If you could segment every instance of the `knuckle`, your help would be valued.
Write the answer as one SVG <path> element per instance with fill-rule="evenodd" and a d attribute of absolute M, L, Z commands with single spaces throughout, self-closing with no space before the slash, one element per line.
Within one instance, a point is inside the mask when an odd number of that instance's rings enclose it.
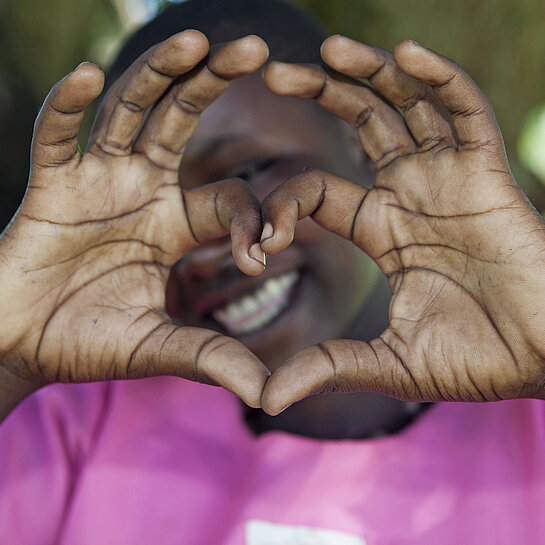
<path fill-rule="evenodd" d="M 373 115 L 373 108 L 370 106 L 365 106 L 359 113 L 354 123 L 354 127 L 358 129 L 364 127 L 371 119 Z"/>
<path fill-rule="evenodd" d="M 221 192 L 231 193 L 232 192 L 238 192 L 249 193 L 253 192 L 251 184 L 247 181 L 242 178 L 238 177 L 234 177 L 218 182 Z"/>
<path fill-rule="evenodd" d="M 431 86 L 435 91 L 439 91 L 454 84 L 460 73 L 451 67 L 451 70 L 446 77 L 441 79 L 441 81 L 436 83 Z"/>
<path fill-rule="evenodd" d="M 216 333 L 201 343 L 197 350 L 194 359 L 194 363 L 190 379 L 199 382 L 206 382 L 209 378 L 211 359 L 212 354 L 218 350 L 225 347 L 233 340 Z"/>
<path fill-rule="evenodd" d="M 421 92 L 419 93 L 415 93 L 405 98 L 400 102 L 399 106 L 403 112 L 411 111 L 415 106 L 427 98 L 427 92 Z"/>

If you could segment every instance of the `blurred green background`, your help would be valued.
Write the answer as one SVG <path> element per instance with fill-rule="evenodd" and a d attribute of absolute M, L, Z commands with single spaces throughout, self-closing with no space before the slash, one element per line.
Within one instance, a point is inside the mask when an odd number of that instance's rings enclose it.
<path fill-rule="evenodd" d="M 503 132 L 512 168 L 519 183 L 540 211 L 545 211 L 545 19 L 543 15 L 543 0 L 456 0 L 292 0 L 318 18 L 331 33 L 340 33 L 390 49 L 398 42 L 409 37 L 454 59 L 472 74 L 492 103 Z M 23 194 L 28 170 L 28 156 L 33 120 L 46 93 L 53 84 L 83 60 L 91 60 L 106 68 L 127 35 L 169 4 L 168 0 L 58 0 L 51 2 L 40 0 L 0 0 L 0 217 L 0 226 L 13 214 Z"/>

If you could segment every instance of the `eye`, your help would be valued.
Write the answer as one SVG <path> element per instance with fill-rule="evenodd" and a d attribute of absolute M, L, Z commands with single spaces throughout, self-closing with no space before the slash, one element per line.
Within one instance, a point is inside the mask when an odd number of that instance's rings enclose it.
<path fill-rule="evenodd" d="M 246 181 L 250 181 L 260 174 L 268 169 L 276 162 L 276 158 L 271 158 L 273 159 L 269 159 L 258 161 L 256 161 L 236 170 L 233 170 L 229 177 L 234 177 L 243 179 Z"/>

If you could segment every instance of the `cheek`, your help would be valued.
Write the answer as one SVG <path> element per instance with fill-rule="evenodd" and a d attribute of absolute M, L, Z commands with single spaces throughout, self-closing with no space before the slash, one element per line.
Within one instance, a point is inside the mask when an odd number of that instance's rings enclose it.
<path fill-rule="evenodd" d="M 315 301 L 316 306 L 321 305 L 321 314 L 323 318 L 331 320 L 331 327 L 340 330 L 348 325 L 355 317 L 369 295 L 378 276 L 378 268 L 367 255 L 349 241 L 344 240 L 338 236 L 323 229 L 308 218 L 299 222 L 296 232 L 297 243 L 305 246 L 309 265 L 309 272 L 315 280 L 317 291 Z"/>

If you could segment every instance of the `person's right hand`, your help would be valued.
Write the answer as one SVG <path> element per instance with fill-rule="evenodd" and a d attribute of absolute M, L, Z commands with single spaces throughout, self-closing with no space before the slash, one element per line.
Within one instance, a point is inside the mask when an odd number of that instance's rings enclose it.
<path fill-rule="evenodd" d="M 189 30 L 174 36 L 143 54 L 110 89 L 99 111 L 86 153 L 78 152 L 77 138 L 85 107 L 103 90 L 103 73 L 96 65 L 84 63 L 58 83 L 49 94 L 36 122 L 32 146 L 30 177 L 26 196 L 15 217 L 0 239 L 0 376 L 17 378 L 3 383 L 32 385 L 30 391 L 50 382 L 80 382 L 171 375 L 222 386 L 240 396 L 248 404 L 257 408 L 268 370 L 244 345 L 209 330 L 176 326 L 165 313 L 165 287 L 170 268 L 186 252 L 202 242 L 231 232 L 234 260 L 246 274 L 259 274 L 263 269 L 257 244 L 261 230 L 260 205 L 250 187 L 241 180 L 230 180 L 183 192 L 178 183 L 178 170 L 184 147 L 199 120 L 199 114 L 227 88 L 231 79 L 256 71 L 266 60 L 269 49 L 259 37 L 249 36 L 222 46 L 210 53 L 207 38 L 200 32 Z M 5 415 L 15 403 L 12 398 L 11 407 L 0 407 Z"/>

